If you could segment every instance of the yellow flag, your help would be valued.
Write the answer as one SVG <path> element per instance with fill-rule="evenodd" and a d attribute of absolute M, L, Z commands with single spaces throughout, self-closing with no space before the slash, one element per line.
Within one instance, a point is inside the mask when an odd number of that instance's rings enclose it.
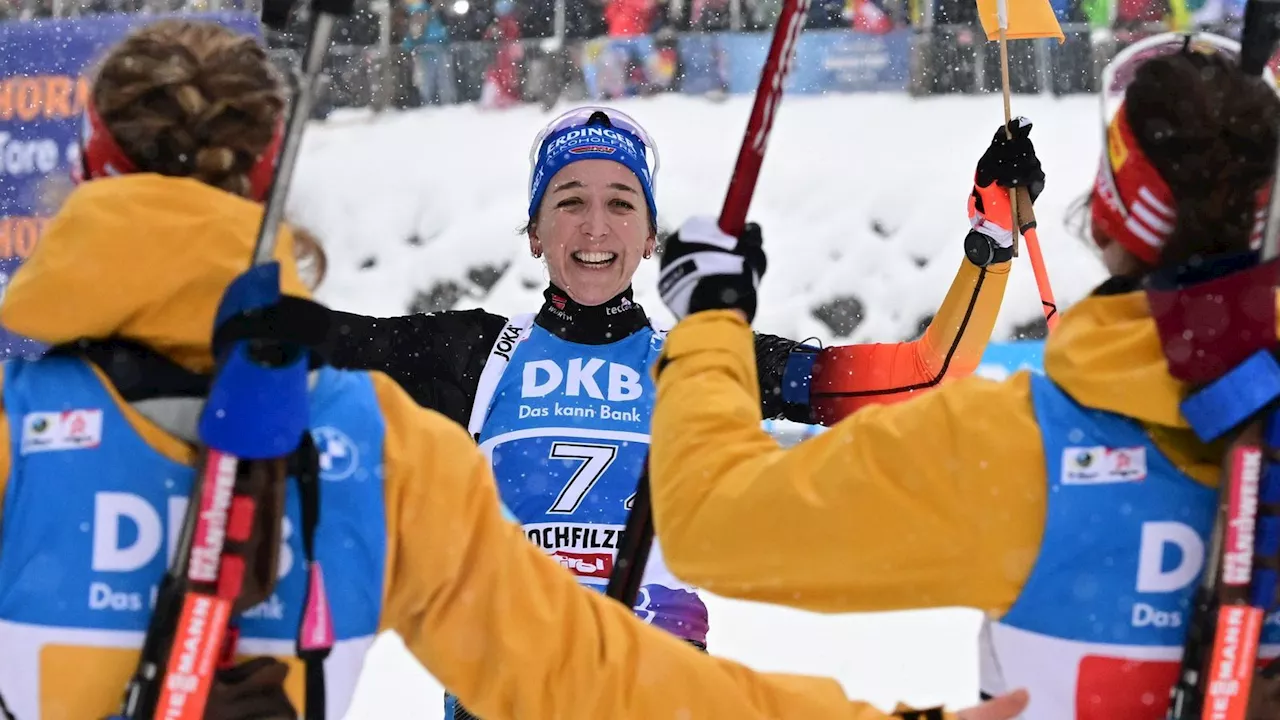
<path fill-rule="evenodd" d="M 1065 38 L 1048 0 L 980 0 L 976 0 L 981 23 L 989 41 L 999 39 L 999 4 L 1007 4 L 1008 15 L 1006 33 L 1007 40 L 1057 37 L 1060 43 L 1064 42 Z"/>

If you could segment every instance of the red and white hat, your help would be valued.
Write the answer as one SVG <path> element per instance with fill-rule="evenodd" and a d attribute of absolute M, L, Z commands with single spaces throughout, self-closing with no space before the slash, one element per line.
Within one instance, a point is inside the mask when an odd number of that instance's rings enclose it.
<path fill-rule="evenodd" d="M 1101 98 L 1105 131 L 1104 148 L 1091 198 L 1091 223 L 1095 239 L 1106 238 L 1119 243 L 1129 252 L 1150 265 L 1156 265 L 1165 244 L 1174 231 L 1177 220 L 1176 203 L 1168 186 L 1140 147 L 1127 115 L 1124 94 L 1141 64 L 1152 58 L 1185 52 L 1224 53 L 1239 61 L 1239 42 L 1207 33 L 1165 33 L 1138 42 L 1119 53 L 1103 72 Z M 1265 220 L 1268 191 L 1260 192 L 1258 209 L 1255 213 L 1252 242 L 1260 241 Z M 1275 80 L 1268 69 L 1263 78 L 1275 88 Z"/>

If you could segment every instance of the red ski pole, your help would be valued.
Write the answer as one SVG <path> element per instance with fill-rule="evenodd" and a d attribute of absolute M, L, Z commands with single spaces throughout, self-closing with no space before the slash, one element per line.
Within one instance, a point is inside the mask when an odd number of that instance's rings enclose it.
<path fill-rule="evenodd" d="M 809 0 L 784 0 L 768 54 L 755 95 L 752 110 L 718 223 L 721 231 L 733 236 L 740 234 L 744 226 L 777 110 L 782 100 L 784 84 L 794 58 L 794 49 L 808 12 Z"/>
<path fill-rule="evenodd" d="M 723 232 L 735 237 L 742 232 L 763 159 L 775 115 L 782 98 L 783 88 L 794 54 L 795 45 L 807 15 L 810 0 L 784 0 L 756 93 L 752 110 L 718 224 Z M 641 584 L 654 536 L 654 527 L 650 500 L 648 462 L 647 458 L 620 541 L 616 560 L 606 588 L 606 595 L 623 603 L 628 607 L 634 606 Z"/>

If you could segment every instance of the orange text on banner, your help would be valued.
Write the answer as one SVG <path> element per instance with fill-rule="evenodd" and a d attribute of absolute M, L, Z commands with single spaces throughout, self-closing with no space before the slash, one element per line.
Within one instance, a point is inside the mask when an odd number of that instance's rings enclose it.
<path fill-rule="evenodd" d="M 47 221 L 45 218 L 25 216 L 0 217 L 0 260 L 16 257 L 23 258 L 28 258 L 34 249 Z"/>
<path fill-rule="evenodd" d="M 87 78 L 61 75 L 13 77 L 0 79 L 0 121 L 29 121 L 73 118 L 79 117 L 88 98 L 89 84 Z"/>

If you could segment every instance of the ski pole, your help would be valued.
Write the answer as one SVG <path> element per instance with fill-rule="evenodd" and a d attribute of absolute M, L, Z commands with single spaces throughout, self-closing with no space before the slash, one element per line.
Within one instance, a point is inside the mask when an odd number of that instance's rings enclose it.
<path fill-rule="evenodd" d="M 648 456 L 645 463 L 620 541 L 617 556 L 606 587 L 606 596 L 620 601 L 628 607 L 634 607 L 637 598 L 655 534 L 650 496 Z"/>
<path fill-rule="evenodd" d="M 1280 444 L 1280 415 L 1274 406 L 1280 397 L 1280 366 L 1271 349 L 1263 349 L 1184 401 L 1181 411 L 1201 439 L 1209 443 L 1239 427 L 1224 459 L 1218 503 L 1204 569 L 1196 592 L 1178 677 L 1171 692 L 1168 720 L 1243 719 L 1249 703 L 1265 612 L 1275 603 L 1278 575 L 1272 566 L 1280 541 L 1280 466 L 1274 459 Z M 1275 264 L 1267 266 L 1274 277 Z"/>
<path fill-rule="evenodd" d="M 782 100 L 785 82 L 794 58 L 796 43 L 807 17 L 810 0 L 784 0 L 755 95 L 747 126 L 719 219 L 719 227 L 725 233 L 735 237 L 743 231 L 776 114 Z"/>
<path fill-rule="evenodd" d="M 1019 251 L 1019 231 L 1025 237 L 1026 243 L 1049 331 L 1054 329 L 1058 321 L 1057 308 L 1038 239 L 1034 209 L 1029 191 L 1023 186 L 1009 193 L 1010 206 L 1014 224 L 1013 253 L 1016 258 Z M 1009 23 L 1008 0 L 997 0 L 998 31 L 1004 116 L 1006 137 L 1012 140 L 1011 117 L 1011 88 L 1008 53 L 1008 29 Z"/>
<path fill-rule="evenodd" d="M 243 462 L 287 456 L 306 430 L 308 351 L 269 341 L 239 339 L 218 353 L 217 367 L 198 430 L 205 448 L 171 565 L 162 580 L 137 667 L 126 689 L 119 718 L 197 720 L 202 719 L 219 657 L 225 653 L 232 610 L 242 587 L 247 565 L 241 544 L 247 541 L 258 506 L 252 494 L 236 491 L 254 485 L 254 475 L 267 472 L 265 464 Z M 271 306 L 280 300 L 279 265 L 273 261 L 278 227 L 304 127 L 311 112 L 318 80 L 337 17 L 351 15 L 354 0 L 316 0 L 301 71 L 296 74 L 284 137 L 249 269 L 231 284 L 218 311 L 216 327 Z M 264 6 L 264 20 L 282 26 L 289 14 L 288 2 L 273 0 Z"/>
<path fill-rule="evenodd" d="M 1018 187 L 1015 193 L 1011 193 L 1011 199 L 1017 198 L 1016 206 L 1018 231 L 1026 240 L 1026 247 L 1040 296 L 1048 330 L 1052 331 L 1057 326 L 1058 316 L 1056 303 L 1038 240 L 1037 222 L 1029 190 L 1024 187 Z M 1017 241 L 1015 232 L 1015 249 Z"/>
<path fill-rule="evenodd" d="M 807 16 L 809 0 L 784 0 L 755 95 L 751 113 L 718 222 L 720 229 L 731 236 L 738 236 L 743 230 L 775 117 L 782 98 L 784 85 L 792 63 L 796 43 Z M 606 595 L 633 607 L 637 597 L 655 533 L 649 489 L 649 462 L 647 455 L 619 545 L 619 549 L 606 589 Z"/>
<path fill-rule="evenodd" d="M 301 69 L 294 69 L 292 83 L 295 95 L 289 107 L 285 132 L 273 176 L 253 254 L 253 266 L 260 266 L 272 261 L 279 225 L 282 219 L 305 127 L 314 108 L 320 78 L 334 28 L 339 17 L 350 16 L 354 9 L 354 0 L 313 0 L 311 24 L 308 39 L 303 51 Z M 272 10 L 270 20 L 280 22 L 287 21 L 288 13 Z M 268 18 L 267 9 L 274 6 L 270 1 L 264 8 L 264 21 Z M 286 3 L 290 0 L 276 0 L 276 3 Z"/>
<path fill-rule="evenodd" d="M 1223 260 L 1227 273 L 1181 288 L 1176 277 L 1148 279 L 1147 293 L 1174 378 L 1203 386 L 1182 403 L 1182 413 L 1202 440 L 1209 441 L 1241 427 L 1228 449 L 1221 476 L 1218 506 L 1204 570 L 1196 592 L 1177 679 L 1171 691 L 1167 720 L 1200 720 L 1204 718 L 1243 718 L 1249 703 L 1264 612 L 1276 601 L 1275 552 L 1280 543 L 1280 515 L 1275 514 L 1280 497 L 1280 465 L 1275 461 L 1280 444 L 1280 416 L 1275 405 L 1280 396 L 1280 365 L 1274 356 L 1276 318 L 1273 297 L 1280 260 L 1280 195 L 1272 191 L 1261 251 L 1255 264 L 1237 269 Z M 1278 0 L 1247 0 L 1241 47 L 1241 70 L 1259 77 L 1275 48 L 1280 8 Z M 1232 314 L 1233 335 L 1204 353 L 1212 332 L 1199 332 L 1191 310 L 1208 302 L 1219 303 Z M 1274 172 L 1280 172 L 1280 147 Z"/>

